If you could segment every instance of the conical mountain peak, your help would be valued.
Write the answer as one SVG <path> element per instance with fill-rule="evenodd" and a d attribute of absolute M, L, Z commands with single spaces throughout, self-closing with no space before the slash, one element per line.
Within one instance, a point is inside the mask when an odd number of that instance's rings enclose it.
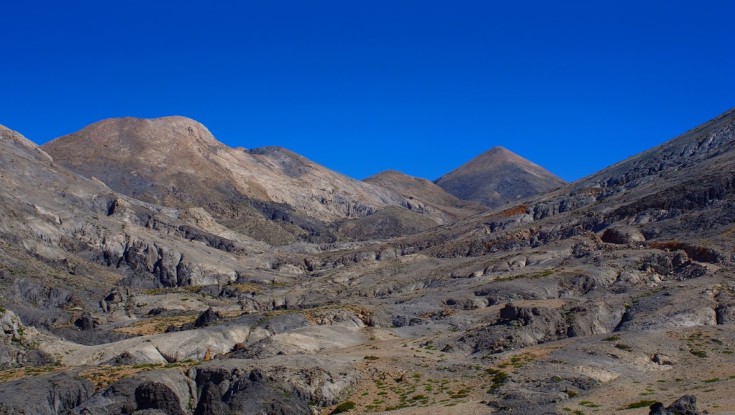
<path fill-rule="evenodd" d="M 497 207 L 513 201 L 535 195 L 563 185 L 564 181 L 537 164 L 533 163 L 503 147 L 497 146 L 481 154 L 458 168 L 436 180 L 436 184 L 449 193 L 461 199 L 479 202 L 489 207 Z"/>

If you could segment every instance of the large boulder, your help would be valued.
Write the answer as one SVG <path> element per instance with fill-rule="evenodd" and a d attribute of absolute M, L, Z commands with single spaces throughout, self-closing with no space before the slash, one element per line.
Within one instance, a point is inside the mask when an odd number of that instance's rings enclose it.
<path fill-rule="evenodd" d="M 151 381 L 147 381 L 139 385 L 135 391 L 135 399 L 138 409 L 142 410 L 151 409 L 159 410 L 169 415 L 185 415 L 182 405 L 178 396 L 170 387 L 163 383 Z"/>
<path fill-rule="evenodd" d="M 621 226 L 619 227 L 612 227 L 605 230 L 602 235 L 601 238 L 603 242 L 615 244 L 639 244 L 645 242 L 646 239 L 642 233 L 637 228 L 628 226 Z"/>
<path fill-rule="evenodd" d="M 649 415 L 699 415 L 700 413 L 697 408 L 696 402 L 697 400 L 695 396 L 691 395 L 684 395 L 669 406 L 664 408 L 664 403 L 658 402 L 650 406 L 650 410 Z"/>

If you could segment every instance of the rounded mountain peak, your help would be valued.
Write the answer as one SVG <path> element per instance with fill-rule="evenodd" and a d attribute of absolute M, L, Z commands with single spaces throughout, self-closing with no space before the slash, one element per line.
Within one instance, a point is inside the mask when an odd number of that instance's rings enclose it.
<path fill-rule="evenodd" d="M 506 153 L 514 154 L 509 150 L 502 146 L 497 146 L 493 147 L 485 152 L 488 154 L 508 154 Z"/>
<path fill-rule="evenodd" d="M 396 179 L 413 178 L 413 177 L 402 172 L 394 169 L 388 169 L 390 170 L 385 170 L 371 176 L 365 179 L 366 181 L 371 180 L 384 179 L 382 178 L 389 179 L 394 178 Z"/>
<path fill-rule="evenodd" d="M 197 170 L 204 171 L 211 164 L 208 160 L 214 155 L 226 150 L 227 146 L 218 142 L 203 125 L 189 118 L 178 116 L 147 119 L 129 117 L 105 119 L 90 125 L 72 134 L 58 138 L 42 146 L 44 150 L 53 156 L 58 162 L 87 177 L 97 177 L 115 188 L 116 181 L 134 181 L 136 189 L 142 188 L 151 183 L 155 184 L 160 182 L 170 175 L 185 173 L 195 174 Z M 147 171 L 152 173 L 144 180 L 140 179 Z"/>
<path fill-rule="evenodd" d="M 141 150 L 145 149 L 162 150 L 172 149 L 179 146 L 189 147 L 218 145 L 219 143 L 205 126 L 195 120 L 181 116 L 168 116 L 157 118 L 143 118 L 127 117 L 106 119 L 92 124 L 73 134 L 59 138 L 46 145 L 50 147 L 57 147 L 63 145 L 88 145 L 94 147 L 102 146 L 108 148 L 127 148 Z"/>

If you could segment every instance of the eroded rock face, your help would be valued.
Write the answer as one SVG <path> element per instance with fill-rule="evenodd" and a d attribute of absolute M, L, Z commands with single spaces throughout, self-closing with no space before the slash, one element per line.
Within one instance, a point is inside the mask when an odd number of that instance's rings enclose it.
<path fill-rule="evenodd" d="M 631 306 L 624 314 L 616 330 L 625 331 L 650 330 L 666 328 L 706 326 L 713 326 L 717 324 L 715 308 L 716 304 L 710 293 L 694 292 L 680 293 L 675 297 L 666 291 L 660 291 L 650 293 Z"/>
<path fill-rule="evenodd" d="M 24 414 L 55 415 L 68 412 L 89 399 L 94 391 L 92 383 L 85 379 L 64 373 L 56 373 L 16 380 L 0 384 L 0 415 Z"/>
<path fill-rule="evenodd" d="M 160 411 L 172 415 L 185 415 L 186 412 L 182 409 L 182 402 L 180 402 L 175 392 L 163 383 L 149 381 L 141 384 L 136 388 L 134 394 L 136 403 L 138 410 L 147 410 L 151 409 Z"/>
<path fill-rule="evenodd" d="M 214 371 L 203 371 L 197 374 L 197 384 L 202 385 L 202 398 L 198 403 L 194 413 L 198 415 L 232 414 L 241 413 L 281 413 L 285 415 L 311 413 L 308 403 L 294 394 L 285 394 L 280 391 L 274 391 L 277 387 L 271 379 L 266 378 L 262 370 L 254 369 L 247 373 L 227 373 L 220 370 Z"/>
<path fill-rule="evenodd" d="M 74 408 L 71 413 L 81 415 L 104 413 L 139 413 L 136 411 L 149 411 L 149 413 L 179 414 L 191 414 L 190 405 L 197 398 L 192 394 L 195 390 L 194 382 L 184 374 L 179 371 L 159 370 L 131 376 L 118 381 L 98 391 L 87 400 Z"/>
<path fill-rule="evenodd" d="M 499 317 L 495 324 L 476 330 L 470 331 L 460 339 L 461 342 L 471 344 L 473 353 L 498 353 L 508 350 L 556 340 L 567 337 L 567 324 L 559 311 L 553 309 L 538 307 L 519 307 L 508 304 L 500 310 Z"/>
<path fill-rule="evenodd" d="M 52 363 L 53 359 L 49 356 L 37 350 L 38 332 L 33 328 L 25 326 L 13 312 L 9 310 L 0 310 L 0 369 L 5 369 L 17 367 L 43 365 Z"/>
<path fill-rule="evenodd" d="M 312 366 L 303 360 L 290 367 L 274 365 L 269 361 L 259 368 L 250 362 L 241 365 L 233 362 L 211 362 L 207 366 L 190 370 L 185 374 L 178 370 L 165 370 L 148 372 L 120 380 L 94 394 L 84 403 L 73 409 L 73 414 L 120 413 L 149 413 L 217 415 L 224 414 L 259 413 L 298 414 L 312 413 L 310 405 L 334 403 L 341 392 L 352 384 L 353 380 L 346 380 L 327 369 Z"/>
<path fill-rule="evenodd" d="M 96 323 L 90 314 L 85 313 L 73 323 L 80 329 L 85 331 L 92 330 L 96 327 Z"/>
<path fill-rule="evenodd" d="M 567 331 L 569 337 L 587 336 L 601 334 L 609 333 L 615 330 L 623 317 L 625 310 L 623 306 L 593 302 L 589 302 L 583 305 L 570 308 L 566 317 L 567 321 L 571 321 Z"/>
<path fill-rule="evenodd" d="M 717 324 L 728 324 L 735 323 L 735 303 L 727 303 L 718 305 L 715 311 Z"/>

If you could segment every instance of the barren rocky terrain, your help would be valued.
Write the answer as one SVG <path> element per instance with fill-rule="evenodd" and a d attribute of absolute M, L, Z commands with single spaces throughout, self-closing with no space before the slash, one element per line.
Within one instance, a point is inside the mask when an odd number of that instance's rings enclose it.
<path fill-rule="evenodd" d="M 40 147 L 10 129 L 0 130 L 0 414 L 330 414 L 335 413 L 456 414 L 608 414 L 735 413 L 735 241 L 735 109 L 672 140 L 570 185 L 506 150 L 493 150 L 434 183 L 389 171 L 360 182 L 331 171 L 283 148 L 233 149 L 218 142 L 200 123 L 181 117 L 106 120 Z M 531 188 L 529 174 L 546 185 Z"/>

